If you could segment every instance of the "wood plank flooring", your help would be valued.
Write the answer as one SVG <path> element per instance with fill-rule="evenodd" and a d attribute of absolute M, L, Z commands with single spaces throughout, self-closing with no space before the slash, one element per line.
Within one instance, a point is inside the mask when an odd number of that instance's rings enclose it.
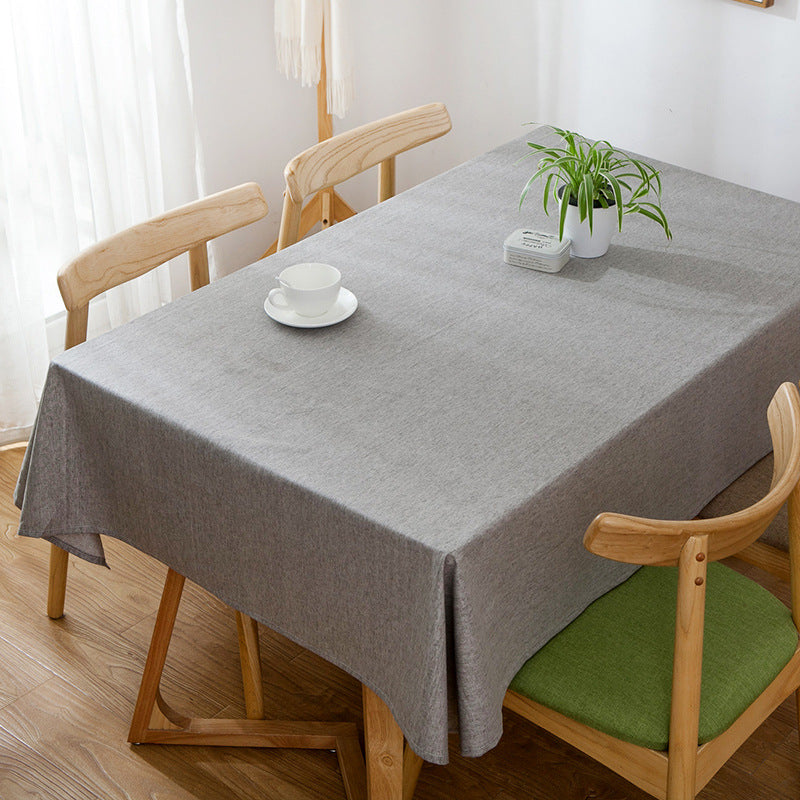
<path fill-rule="evenodd" d="M 334 753 L 199 747 L 131 746 L 125 741 L 165 571 L 158 563 L 115 541 L 106 539 L 110 570 L 71 558 L 65 619 L 53 622 L 45 614 L 48 544 L 15 536 L 18 514 L 11 497 L 23 450 L 0 450 L 0 800 L 312 800 L 345 798 Z M 424 765 L 415 797 L 421 800 L 645 800 L 647 795 L 565 744 L 506 711 L 504 740 L 479 760 L 459 757 L 454 740 L 448 766 Z M 188 581 L 164 678 L 164 694 L 176 708 L 204 716 L 244 716 L 235 622 L 231 610 Z M 319 718 L 361 722 L 360 686 L 353 678 L 263 626 L 260 631 L 267 715 L 288 719 Z M 699 796 L 700 800 L 796 800 L 800 795 L 800 749 L 793 705 L 791 699 L 768 720 Z M 786 598 L 787 586 L 773 582 Z"/>

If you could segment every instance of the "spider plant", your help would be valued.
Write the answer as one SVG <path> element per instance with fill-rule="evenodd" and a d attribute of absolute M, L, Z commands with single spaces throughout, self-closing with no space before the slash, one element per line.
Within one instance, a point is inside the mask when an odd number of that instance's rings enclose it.
<path fill-rule="evenodd" d="M 588 219 L 589 231 L 593 231 L 593 209 L 615 207 L 620 232 L 624 214 L 640 214 L 659 223 L 668 240 L 673 237 L 661 205 L 661 179 L 659 171 L 650 165 L 632 157 L 603 140 L 591 142 L 580 134 L 551 126 L 551 130 L 562 139 L 559 147 L 528 142 L 529 146 L 540 159 L 537 170 L 527 182 L 520 196 L 520 208 L 534 182 L 546 176 L 543 203 L 544 213 L 549 214 L 548 204 L 551 199 L 557 204 L 559 215 L 559 237 L 563 239 L 565 221 L 568 205 L 577 206 L 581 222 Z"/>

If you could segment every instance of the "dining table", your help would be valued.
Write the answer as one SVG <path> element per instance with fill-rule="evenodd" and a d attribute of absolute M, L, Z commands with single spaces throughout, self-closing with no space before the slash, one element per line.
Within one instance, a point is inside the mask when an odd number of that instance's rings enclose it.
<path fill-rule="evenodd" d="M 495 746 L 502 733 L 502 703 L 508 684 L 523 663 L 597 598 L 627 578 L 633 568 L 586 553 L 581 536 L 595 515 L 605 510 L 665 519 L 689 518 L 771 449 L 765 411 L 778 384 L 800 379 L 800 204 L 649 158 L 661 172 L 662 204 L 675 238 L 641 215 L 627 215 L 606 256 L 572 260 L 555 274 L 505 264 L 502 242 L 518 228 L 554 233 L 559 221 L 544 214 L 536 187 L 520 208 L 519 195 L 537 162 L 527 143 L 553 140 L 546 126 L 525 131 L 524 135 L 53 359 L 16 491 L 21 535 L 44 538 L 89 561 L 105 564 L 101 535 L 119 539 L 159 560 L 232 606 L 348 671 L 377 697 L 385 730 L 399 730 L 419 758 L 444 765 L 450 741 L 465 756 L 479 756 Z M 279 323 L 265 313 L 264 302 L 281 269 L 302 261 L 332 263 L 359 304 L 352 316 L 334 325 L 308 329 Z M 375 741 L 368 729 L 364 748 L 374 776 L 397 751 L 397 739 Z M 401 798 L 402 786 L 396 771 L 385 778 L 380 797 Z"/>

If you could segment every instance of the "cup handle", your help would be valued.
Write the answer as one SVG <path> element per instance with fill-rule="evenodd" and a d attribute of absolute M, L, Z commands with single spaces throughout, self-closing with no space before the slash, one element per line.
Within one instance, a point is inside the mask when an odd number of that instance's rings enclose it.
<path fill-rule="evenodd" d="M 271 304 L 280 309 L 289 310 L 290 307 L 281 288 L 275 288 L 271 289 L 268 295 L 268 299 Z M 277 299 L 280 298 L 280 301 Z"/>

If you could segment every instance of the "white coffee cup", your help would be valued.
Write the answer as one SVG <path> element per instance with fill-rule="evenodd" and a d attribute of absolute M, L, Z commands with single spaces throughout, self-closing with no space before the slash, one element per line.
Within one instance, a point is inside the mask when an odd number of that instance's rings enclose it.
<path fill-rule="evenodd" d="M 280 286 L 269 291 L 268 301 L 278 308 L 294 310 L 299 316 L 312 317 L 319 316 L 327 312 L 335 303 L 339 294 L 341 279 L 340 271 L 329 264 L 311 262 L 295 264 L 286 268 L 275 278 Z"/>

